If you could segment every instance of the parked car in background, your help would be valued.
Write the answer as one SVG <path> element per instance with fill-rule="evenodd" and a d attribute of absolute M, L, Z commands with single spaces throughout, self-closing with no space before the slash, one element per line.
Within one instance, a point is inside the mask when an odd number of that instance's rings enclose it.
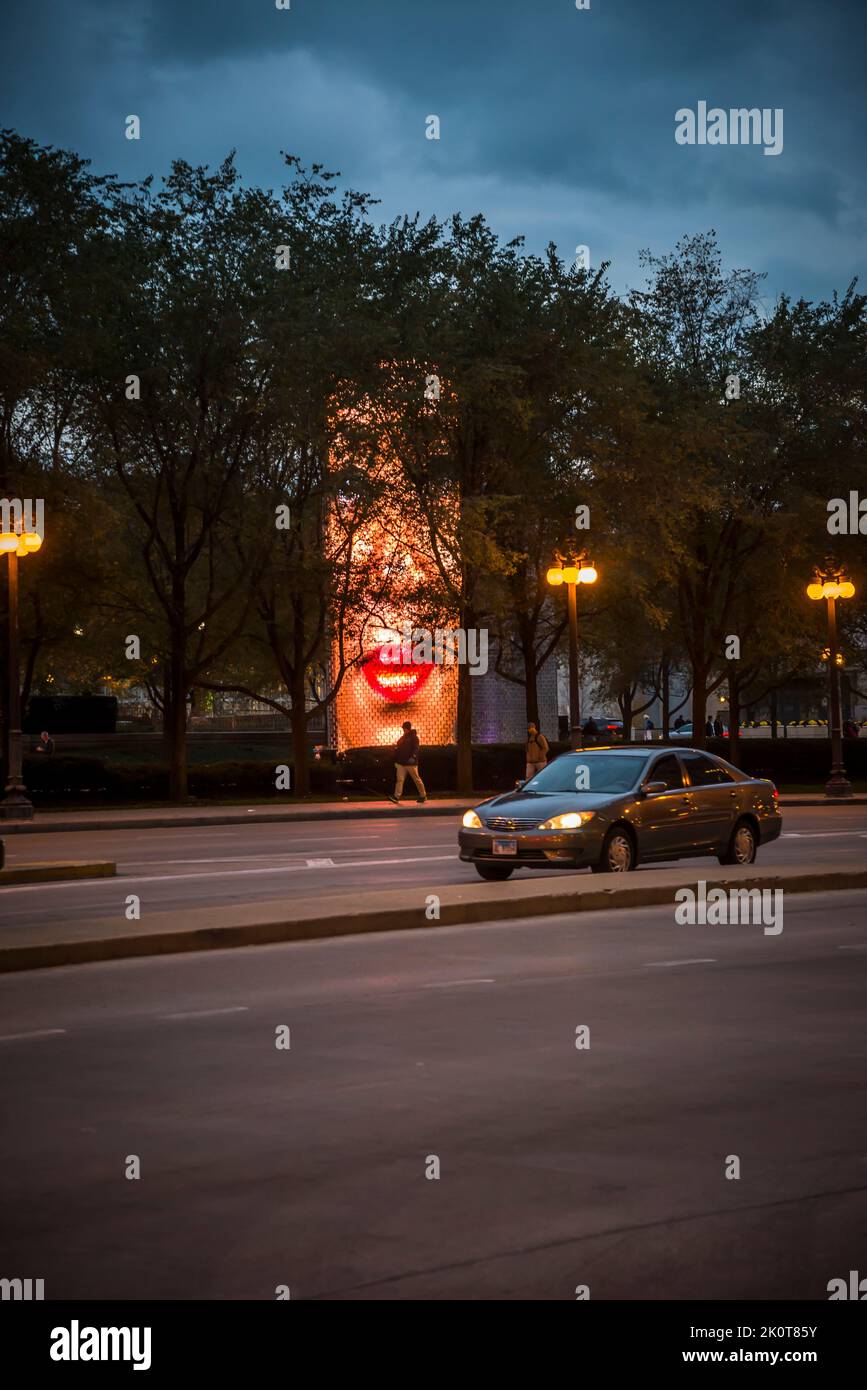
<path fill-rule="evenodd" d="M 591 718 L 596 727 L 595 737 L 603 740 L 623 738 L 623 721 L 618 717 L 592 715 L 581 725 L 584 729 Z"/>
<path fill-rule="evenodd" d="M 719 758 L 700 750 L 667 747 L 653 752 L 634 745 L 620 748 L 578 750 L 560 756 L 516 790 L 490 799 L 465 813 L 459 835 L 460 859 L 473 865 L 484 880 L 505 880 L 518 868 L 544 869 L 589 867 L 595 872 L 627 872 L 644 862 L 713 855 L 723 864 L 752 864 L 759 845 L 776 839 L 782 831 L 777 792 L 771 781 L 750 776 Z"/>

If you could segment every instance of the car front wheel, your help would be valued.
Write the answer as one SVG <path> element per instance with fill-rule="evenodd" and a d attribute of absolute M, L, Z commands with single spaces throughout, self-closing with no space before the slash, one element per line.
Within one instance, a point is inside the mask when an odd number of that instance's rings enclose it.
<path fill-rule="evenodd" d="M 735 824 L 726 852 L 718 857 L 721 864 L 726 865 L 750 865 L 756 860 L 757 846 L 756 832 L 750 822 L 743 820 Z"/>
<path fill-rule="evenodd" d="M 514 866 L 488 863 L 476 862 L 475 865 L 476 870 L 480 877 L 489 881 L 502 881 L 508 879 L 514 870 Z"/>
<path fill-rule="evenodd" d="M 635 868 L 636 858 L 634 844 L 628 832 L 615 828 L 608 832 L 603 845 L 599 861 L 591 867 L 595 873 L 614 872 L 628 872 Z"/>

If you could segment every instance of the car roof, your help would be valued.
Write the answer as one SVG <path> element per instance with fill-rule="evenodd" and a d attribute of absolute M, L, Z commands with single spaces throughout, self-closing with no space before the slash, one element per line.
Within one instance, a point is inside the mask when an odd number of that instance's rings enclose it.
<path fill-rule="evenodd" d="M 614 745 L 598 745 L 588 749 L 571 749 L 558 756 L 584 756 L 602 752 L 621 756 L 639 753 L 647 757 L 655 750 L 651 745 L 635 743 L 631 745 L 624 746 L 620 744 Z"/>

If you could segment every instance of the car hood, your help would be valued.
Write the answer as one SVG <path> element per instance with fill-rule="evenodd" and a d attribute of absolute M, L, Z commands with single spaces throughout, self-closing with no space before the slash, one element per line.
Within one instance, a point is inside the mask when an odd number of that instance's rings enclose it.
<path fill-rule="evenodd" d="M 483 814 L 525 819 L 537 815 L 540 822 L 570 811 L 597 811 L 623 799 L 628 793 L 595 793 L 588 791 L 570 792 L 531 793 L 521 791 L 501 794 L 476 808 Z"/>

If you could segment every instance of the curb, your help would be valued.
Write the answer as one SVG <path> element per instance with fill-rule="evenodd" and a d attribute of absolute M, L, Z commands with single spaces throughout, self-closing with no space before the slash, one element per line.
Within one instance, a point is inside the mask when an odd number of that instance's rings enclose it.
<path fill-rule="evenodd" d="M 122 817 L 85 822 L 74 821 L 40 824 L 38 818 L 17 824 L 11 822 L 2 824 L 2 835 L 84 831 L 102 831 L 219 826 L 238 824 L 291 824 L 313 821 L 385 818 L 411 813 L 408 802 L 407 807 L 378 808 L 360 807 L 302 811 L 250 813 L 228 812 L 224 815 L 213 816 L 195 815 L 180 818 L 157 814 L 146 818 L 134 819 Z M 459 809 L 453 805 L 443 806 L 428 802 L 424 810 L 419 807 L 416 814 L 430 816 L 456 816 Z M 475 798 L 468 798 L 460 803 L 465 807 L 479 803 Z"/>
<path fill-rule="evenodd" d="M 675 885 L 648 883 L 575 892 L 557 888 L 550 892 L 499 897 L 491 896 L 441 904 L 439 920 L 426 922 L 423 908 L 340 909 L 340 915 L 311 914 L 296 918 L 221 927 L 172 928 L 163 932 L 0 948 L 0 973 L 126 959 L 302 941 L 386 931 L 415 930 L 424 927 L 461 925 L 559 914 L 674 904 Z M 867 887 L 867 869 L 842 871 L 824 869 L 798 872 L 707 876 L 707 887 L 782 888 L 793 894 Z"/>
<path fill-rule="evenodd" d="M 79 879 L 102 878 L 116 875 L 116 863 L 109 861 L 73 861 L 16 866 L 0 870 L 0 886 L 7 884 L 32 883 Z"/>
<path fill-rule="evenodd" d="M 68 821 L 40 824 L 38 817 L 32 821 L 18 823 L 4 822 L 0 828 L 0 834 L 35 834 L 170 828 L 177 829 L 240 824 L 291 824 L 316 821 L 370 819 L 385 818 L 411 813 L 410 808 L 415 803 L 407 803 L 407 807 L 393 808 L 358 806 L 318 810 L 312 807 L 308 810 L 281 812 L 266 811 L 249 813 L 229 812 L 218 816 L 193 815 L 180 818 L 157 813 L 145 818 L 134 819 L 127 817 L 108 818 L 86 822 Z M 780 795 L 780 805 L 782 812 L 789 808 L 818 808 L 828 806 L 867 806 L 867 796 L 813 800 L 804 797 Z M 456 816 L 459 808 L 453 805 L 444 806 L 429 802 L 424 810 L 418 809 L 415 814 L 429 816 Z M 485 797 L 475 794 L 467 799 L 453 798 L 465 807 L 479 804 Z"/>

